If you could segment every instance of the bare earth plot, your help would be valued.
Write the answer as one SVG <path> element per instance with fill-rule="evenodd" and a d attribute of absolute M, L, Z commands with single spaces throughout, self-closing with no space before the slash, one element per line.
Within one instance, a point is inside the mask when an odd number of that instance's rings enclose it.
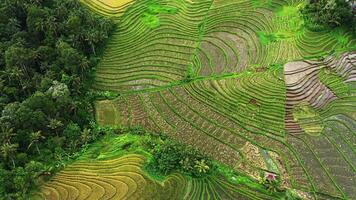
<path fill-rule="evenodd" d="M 96 120 L 103 125 L 142 126 L 149 130 L 164 134 L 195 147 L 236 170 L 243 172 L 258 180 L 261 172 L 272 172 L 280 176 L 284 186 L 306 192 L 310 199 L 356 199 L 356 81 L 356 52 L 347 50 L 356 46 L 356 40 L 350 34 L 337 30 L 333 32 L 314 32 L 305 28 L 298 9 L 305 1 L 283 0 L 174 0 L 138 0 L 121 4 L 116 1 L 93 1 L 85 0 L 86 4 L 94 10 L 105 15 L 117 17 L 120 22 L 97 69 L 95 89 L 120 93 L 117 99 L 96 102 Z M 129 184 L 128 177 L 114 178 L 121 173 L 131 174 L 147 181 L 138 168 L 125 168 L 126 163 L 120 164 L 120 159 L 132 159 L 132 165 L 139 166 L 143 159 L 135 154 L 109 161 L 119 171 L 106 177 L 102 174 L 106 171 L 99 163 L 75 164 L 62 172 L 44 187 L 41 196 L 50 200 L 53 193 L 72 193 L 90 196 L 96 182 L 103 182 L 101 187 L 111 180 Z M 189 183 L 181 177 L 172 174 L 169 184 L 200 188 L 197 182 Z M 194 192 L 190 199 L 236 199 L 234 195 L 224 196 L 195 197 L 199 190 Z M 111 195 L 132 195 L 131 199 L 140 199 L 130 186 L 119 194 L 112 191 Z M 79 183 L 81 192 L 69 185 L 64 188 L 62 181 L 77 180 L 86 183 Z M 84 173 L 80 178 L 70 174 L 75 167 Z M 215 188 L 214 184 L 224 184 L 212 179 L 207 188 Z M 101 188 L 103 195 L 109 199 L 109 189 Z M 160 191 L 164 186 L 152 186 L 158 183 L 152 183 L 150 187 L 156 187 L 155 191 Z M 260 199 L 254 195 L 243 197 L 249 199 Z M 189 198 L 174 196 L 178 199 Z M 166 199 L 162 196 L 156 199 Z"/>

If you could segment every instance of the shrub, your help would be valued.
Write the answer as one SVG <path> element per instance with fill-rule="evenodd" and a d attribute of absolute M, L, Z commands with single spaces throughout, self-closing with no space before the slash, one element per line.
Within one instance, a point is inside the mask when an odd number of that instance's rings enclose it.
<path fill-rule="evenodd" d="M 132 134 L 139 135 L 144 135 L 146 133 L 145 129 L 141 126 L 132 126 L 134 127 L 130 127 L 128 131 L 132 133 Z"/>

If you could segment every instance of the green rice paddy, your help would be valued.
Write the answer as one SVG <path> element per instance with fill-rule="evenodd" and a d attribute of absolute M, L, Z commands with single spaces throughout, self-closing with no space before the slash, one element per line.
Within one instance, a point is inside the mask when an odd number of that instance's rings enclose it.
<path fill-rule="evenodd" d="M 140 151 L 115 152 L 123 145 L 122 141 L 131 141 L 134 147 L 141 139 L 136 136 L 118 136 L 101 141 L 109 145 L 96 144 L 89 153 L 62 171 L 43 187 L 37 197 L 41 199 L 95 199 L 93 190 L 103 191 L 102 199 L 281 199 L 281 196 L 271 194 L 252 186 L 260 181 L 260 173 L 272 172 L 281 178 L 281 187 L 296 191 L 302 199 L 356 199 L 355 169 L 356 163 L 355 149 L 356 139 L 356 86 L 356 39 L 351 34 L 340 29 L 315 32 L 306 28 L 298 10 L 306 3 L 300 0 L 137 0 L 118 10 L 99 5 L 97 1 L 85 0 L 85 4 L 95 12 L 114 18 L 118 25 L 96 70 L 94 90 L 118 93 L 117 99 L 96 102 L 96 119 L 101 125 L 130 127 L 141 126 L 153 133 L 162 133 L 176 140 L 195 147 L 242 176 L 230 177 L 214 176 L 204 179 L 196 179 L 179 174 L 171 174 L 161 182 L 150 177 L 142 168 L 149 155 Z"/>

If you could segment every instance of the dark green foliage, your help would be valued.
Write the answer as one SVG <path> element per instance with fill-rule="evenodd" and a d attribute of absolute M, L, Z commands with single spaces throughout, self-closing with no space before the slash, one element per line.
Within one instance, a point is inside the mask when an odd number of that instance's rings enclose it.
<path fill-rule="evenodd" d="M 76 0 L 38 0 L 34 1 L 22 0 L 14 1 L 0 1 L 0 126 L 0 167 L 1 180 L 0 189 L 0 197 L 11 199 L 25 199 L 29 191 L 36 183 L 38 174 L 45 171 L 42 162 L 53 166 L 50 171 L 62 166 L 66 158 L 78 151 L 81 146 L 94 139 L 98 132 L 89 123 L 93 121 L 92 110 L 92 97 L 89 91 L 91 71 L 96 64 L 98 59 L 97 54 L 105 43 L 113 26 L 111 21 L 95 15 L 86 9 Z"/>
<path fill-rule="evenodd" d="M 353 14 L 352 9 L 350 4 L 344 0 L 313 0 L 304 7 L 301 11 L 304 17 L 305 22 L 308 27 L 314 30 L 318 30 L 330 28 L 334 28 L 338 26 L 342 26 L 346 27 L 350 29 L 355 33 L 356 29 L 356 15 Z"/>
<path fill-rule="evenodd" d="M 153 156 L 152 160 L 148 163 L 146 167 L 148 170 L 158 174 L 167 175 L 170 173 L 177 171 L 189 175 L 193 177 L 201 177 L 206 175 L 211 174 L 215 167 L 212 162 L 211 159 L 192 148 L 183 144 L 179 143 L 170 140 L 166 140 L 161 144 L 155 146 L 152 152 Z"/>
<path fill-rule="evenodd" d="M 32 161 L 28 163 L 23 167 L 17 167 L 11 170 L 7 170 L 0 167 L 0 171 L 2 187 L 0 187 L 0 191 L 3 196 L 1 197 L 6 197 L 9 199 L 26 199 L 28 193 L 31 188 L 39 182 L 39 177 L 47 173 L 47 168 L 40 162 Z M 6 193 L 7 189 L 8 190 L 18 191 L 15 193 Z"/>
<path fill-rule="evenodd" d="M 129 130 L 132 134 L 141 135 L 145 134 L 146 132 L 142 126 L 133 126 L 135 127 L 131 127 Z"/>

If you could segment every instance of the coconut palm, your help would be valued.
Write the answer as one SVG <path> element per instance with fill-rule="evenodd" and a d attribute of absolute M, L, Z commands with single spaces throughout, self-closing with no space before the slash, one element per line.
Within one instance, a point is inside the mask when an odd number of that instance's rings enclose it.
<path fill-rule="evenodd" d="M 37 132 L 32 132 L 30 136 L 30 139 L 31 141 L 28 147 L 28 149 L 33 145 L 35 145 L 36 149 L 40 155 L 40 151 L 38 147 L 38 143 L 39 143 L 41 139 L 45 139 L 45 138 L 41 133 L 41 131 L 35 131 Z"/>
<path fill-rule="evenodd" d="M 17 144 L 12 144 L 8 142 L 4 143 L 0 148 L 0 152 L 2 157 L 6 160 L 6 159 L 10 159 L 12 161 L 14 169 L 15 167 L 14 156 L 17 150 L 17 148 L 20 146 L 16 143 Z"/>
<path fill-rule="evenodd" d="M 4 125 L 6 126 L 2 126 L 1 129 L 0 136 L 1 134 L 1 141 L 4 142 L 10 142 L 11 137 L 12 137 L 16 134 L 13 132 L 13 128 L 8 127 L 10 126 Z"/>
<path fill-rule="evenodd" d="M 55 131 L 58 137 L 58 134 L 57 129 L 63 126 L 63 124 L 60 120 L 54 119 L 50 119 L 49 124 L 46 126 L 48 127 Z"/>
<path fill-rule="evenodd" d="M 49 16 L 46 21 L 45 23 L 48 30 L 48 32 L 53 33 L 51 34 L 57 35 L 58 24 L 57 20 L 55 16 Z"/>
<path fill-rule="evenodd" d="M 89 44 L 91 48 L 93 54 L 96 55 L 95 45 L 99 40 L 100 42 L 100 39 L 101 35 L 99 31 L 91 31 L 86 34 L 86 39 L 85 39 Z"/>
<path fill-rule="evenodd" d="M 82 131 L 81 135 L 81 139 L 85 146 L 87 143 L 91 138 L 91 133 L 90 135 L 91 130 L 86 128 Z"/>
<path fill-rule="evenodd" d="M 80 69 L 81 69 L 82 74 L 84 74 L 85 70 L 86 72 L 89 67 L 90 63 L 88 59 L 84 58 L 83 58 L 79 64 Z"/>
<path fill-rule="evenodd" d="M 195 166 L 194 166 L 198 171 L 200 173 L 205 173 L 211 168 L 206 164 L 204 159 L 203 159 L 199 161 L 195 161 Z"/>
<path fill-rule="evenodd" d="M 19 80 L 20 84 L 22 87 L 23 89 L 23 83 L 22 81 L 24 74 L 19 68 L 14 67 L 10 69 L 3 70 L 1 73 L 5 75 L 6 78 L 7 76 L 8 81 L 11 82 L 14 80 Z"/>

